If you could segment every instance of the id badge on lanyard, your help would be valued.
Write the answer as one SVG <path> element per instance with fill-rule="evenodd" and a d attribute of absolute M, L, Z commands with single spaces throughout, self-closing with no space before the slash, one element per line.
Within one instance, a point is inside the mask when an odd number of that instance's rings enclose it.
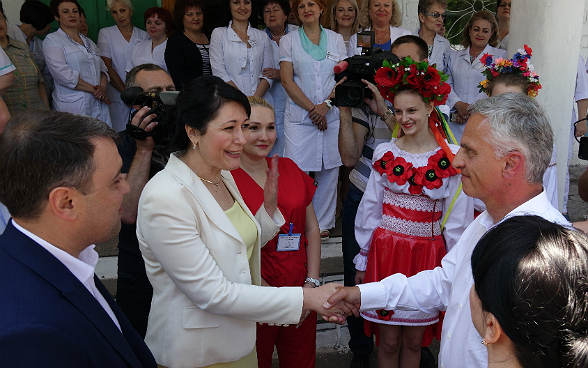
<path fill-rule="evenodd" d="M 290 223 L 289 234 L 279 234 L 278 242 L 277 247 L 277 251 L 295 251 L 299 250 L 301 237 L 301 233 L 295 234 L 292 233 L 293 229 L 293 223 Z"/>

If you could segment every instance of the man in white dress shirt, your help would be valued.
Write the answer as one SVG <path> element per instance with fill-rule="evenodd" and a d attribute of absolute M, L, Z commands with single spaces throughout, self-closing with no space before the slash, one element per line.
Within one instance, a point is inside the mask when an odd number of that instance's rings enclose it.
<path fill-rule="evenodd" d="M 98 257 L 93 244 L 111 239 L 119 231 L 123 195 L 129 192 L 129 186 L 121 173 L 122 162 L 115 143 L 118 139 L 116 132 L 99 120 L 85 116 L 59 112 L 34 110 L 13 117 L 0 137 L 0 200 L 13 215 L 0 239 L 0 354 L 0 367 L 156 367 L 155 360 L 142 339 L 130 324 L 94 272 Z"/>
<path fill-rule="evenodd" d="M 563 225 L 570 225 L 556 208 L 552 207 L 542 187 L 542 176 L 550 161 L 553 144 L 553 132 L 544 111 L 534 100 L 520 93 L 508 93 L 478 101 L 470 106 L 471 117 L 465 129 L 461 142 L 461 148 L 453 160 L 453 166 L 461 170 L 463 189 L 466 194 L 482 200 L 488 208 L 465 231 L 453 249 L 443 258 L 441 267 L 421 272 L 409 278 L 401 274 L 392 275 L 382 281 L 341 289 L 327 300 L 332 304 L 341 300 L 361 305 L 361 310 L 387 309 L 419 310 L 429 313 L 436 311 L 446 311 L 443 326 L 439 364 L 442 368 L 459 367 L 488 367 L 487 351 L 471 320 L 469 301 L 469 292 L 473 283 L 470 261 L 472 252 L 477 242 L 485 232 L 505 218 L 515 215 L 532 214 Z"/>

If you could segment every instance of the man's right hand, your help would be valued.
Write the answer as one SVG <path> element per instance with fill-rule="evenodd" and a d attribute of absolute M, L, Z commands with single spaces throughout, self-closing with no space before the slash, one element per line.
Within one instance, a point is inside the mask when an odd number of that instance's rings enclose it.
<path fill-rule="evenodd" d="M 145 115 L 150 109 L 149 107 L 145 106 L 138 110 L 131 120 L 131 124 L 138 127 L 142 129 L 146 132 L 150 132 L 157 126 L 158 122 L 152 121 L 158 116 L 155 114 L 151 114 L 145 117 Z M 152 137 L 148 137 L 144 140 L 140 140 L 136 139 L 136 145 L 138 150 L 152 151 L 155 145 L 154 139 Z"/>
<path fill-rule="evenodd" d="M 325 308 L 328 309 L 336 305 L 340 302 L 344 302 L 349 304 L 354 305 L 359 309 L 361 302 L 361 293 L 359 287 L 355 286 L 353 287 L 346 287 L 338 288 L 338 290 L 328 298 L 324 305 Z"/>

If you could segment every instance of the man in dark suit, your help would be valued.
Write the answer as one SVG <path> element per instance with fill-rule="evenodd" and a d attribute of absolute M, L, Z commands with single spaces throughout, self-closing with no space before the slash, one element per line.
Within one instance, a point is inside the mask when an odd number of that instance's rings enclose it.
<path fill-rule="evenodd" d="M 48 111 L 32 111 L 13 118 L 0 137 L 0 199 L 13 216 L 0 240 L 0 367 L 157 367 L 152 354 L 93 272 L 98 258 L 93 244 L 110 239 L 119 232 L 122 198 L 130 189 L 120 171 L 122 163 L 115 142 L 118 138 L 116 132 L 100 121 L 86 116 Z"/>

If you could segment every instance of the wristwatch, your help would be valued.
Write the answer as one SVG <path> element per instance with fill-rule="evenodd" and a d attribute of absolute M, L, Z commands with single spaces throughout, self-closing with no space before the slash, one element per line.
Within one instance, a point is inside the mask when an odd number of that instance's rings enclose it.
<path fill-rule="evenodd" d="M 332 101 L 331 99 L 326 99 L 324 102 L 330 110 L 331 109 L 332 109 L 333 106 Z"/>
<path fill-rule="evenodd" d="M 386 121 L 389 116 L 393 114 L 393 111 L 389 108 L 387 108 L 386 112 L 379 118 L 383 121 Z"/>
<path fill-rule="evenodd" d="M 314 286 L 315 287 L 319 287 L 320 285 L 320 281 L 317 279 L 309 277 L 307 277 L 304 282 L 306 285 L 307 283 Z"/>

